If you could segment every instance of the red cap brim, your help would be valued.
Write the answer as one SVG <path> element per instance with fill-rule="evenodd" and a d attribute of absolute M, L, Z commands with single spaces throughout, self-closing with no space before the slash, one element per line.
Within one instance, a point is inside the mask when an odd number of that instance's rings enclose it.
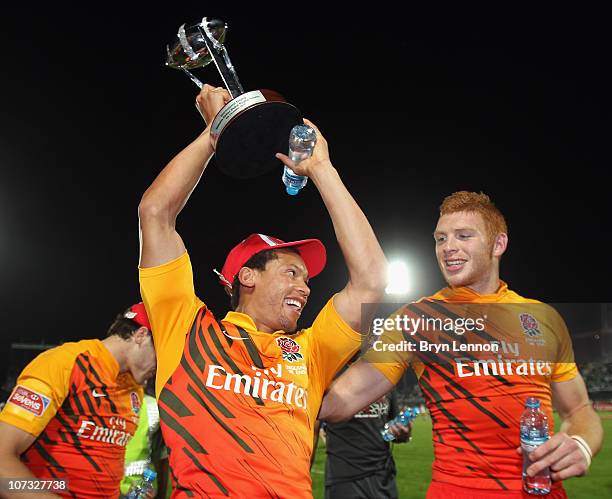
<path fill-rule="evenodd" d="M 289 242 L 285 242 L 277 238 L 260 234 L 252 234 L 233 248 L 230 252 L 227 257 L 220 275 L 220 280 L 222 285 L 230 287 L 236 275 L 245 263 L 254 255 L 262 251 L 280 249 L 292 247 L 296 249 L 305 263 L 309 278 L 316 276 L 322 271 L 326 263 L 326 251 L 324 245 L 317 239 L 309 239 Z"/>
<path fill-rule="evenodd" d="M 284 243 L 278 244 L 271 249 L 279 249 L 288 247 L 292 247 L 298 250 L 307 268 L 309 278 L 312 278 L 319 274 L 324 268 L 326 263 L 326 250 L 322 242 L 317 239 L 307 239 L 298 241 Z"/>

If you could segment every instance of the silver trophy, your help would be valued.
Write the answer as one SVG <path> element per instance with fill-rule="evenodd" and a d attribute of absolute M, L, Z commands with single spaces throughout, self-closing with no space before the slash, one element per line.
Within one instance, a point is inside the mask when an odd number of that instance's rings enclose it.
<path fill-rule="evenodd" d="M 244 91 L 224 45 L 228 25 L 221 21 L 204 18 L 200 22 L 191 26 L 182 25 L 178 31 L 176 40 L 167 46 L 167 66 L 183 71 L 200 88 L 204 85 L 191 71 L 214 62 L 232 99 L 219 112 L 214 119 L 211 128 L 211 134 L 217 165 L 223 172 L 234 177 L 247 178 L 256 176 L 275 168 L 279 168 L 283 165 L 275 156 L 275 152 L 283 152 L 287 150 L 287 139 L 293 126 L 303 123 L 301 114 L 296 107 L 288 103 L 276 92 L 269 90 Z"/>

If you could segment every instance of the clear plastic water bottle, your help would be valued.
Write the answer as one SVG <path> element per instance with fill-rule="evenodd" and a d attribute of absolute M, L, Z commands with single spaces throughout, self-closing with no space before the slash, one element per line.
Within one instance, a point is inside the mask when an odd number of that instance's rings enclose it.
<path fill-rule="evenodd" d="M 413 421 L 420 412 L 418 406 L 413 408 L 407 408 L 400 412 L 394 419 L 390 421 L 385 424 L 383 430 L 381 430 L 381 434 L 384 441 L 389 442 L 395 440 L 395 435 L 389 430 L 389 426 L 394 423 L 399 424 L 404 426 L 408 426 L 411 421 Z"/>
<path fill-rule="evenodd" d="M 525 403 L 525 409 L 520 420 L 520 438 L 523 455 L 523 463 L 522 474 L 523 488 L 527 493 L 535 495 L 543 495 L 548 494 L 551 490 L 551 484 L 550 469 L 546 468 L 533 477 L 529 477 L 526 472 L 527 468 L 533 463 L 527 455 L 532 452 L 540 445 L 546 442 L 549 438 L 548 420 L 546 416 L 540 409 L 540 401 L 534 397 L 528 397 Z"/>
<path fill-rule="evenodd" d="M 313 128 L 306 125 L 296 125 L 291 129 L 289 140 L 289 157 L 292 161 L 297 162 L 303 161 L 311 156 L 316 143 L 316 134 Z M 287 193 L 291 195 L 297 195 L 302 188 L 306 185 L 308 178 L 304 176 L 297 175 L 289 168 L 285 165 L 282 177 L 283 183 L 285 184 Z"/>
<path fill-rule="evenodd" d="M 153 483 L 157 475 L 157 472 L 147 469 L 146 469 L 143 474 L 142 478 L 133 483 L 125 497 L 125 499 L 146 499 L 150 493 L 155 489 Z"/>

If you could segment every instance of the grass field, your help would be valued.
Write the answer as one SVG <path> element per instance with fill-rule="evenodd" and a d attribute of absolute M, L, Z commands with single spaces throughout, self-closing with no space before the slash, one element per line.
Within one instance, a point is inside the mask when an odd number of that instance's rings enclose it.
<path fill-rule="evenodd" d="M 406 444 L 394 446 L 393 452 L 398 472 L 397 479 L 400 498 L 423 498 L 431 478 L 431 464 L 433 460 L 433 451 L 431 437 L 431 423 L 429 418 L 418 418 L 414 425 L 412 442 Z M 594 460 L 587 476 L 566 481 L 564 485 L 570 498 L 583 499 L 612 499 L 612 412 L 600 413 L 603 423 L 605 435 L 604 445 L 601 451 Z M 319 499 L 324 497 L 324 484 L 325 450 L 324 444 L 320 440 L 312 470 L 313 492 L 314 497 Z M 559 421 L 555 417 L 557 427 Z"/>

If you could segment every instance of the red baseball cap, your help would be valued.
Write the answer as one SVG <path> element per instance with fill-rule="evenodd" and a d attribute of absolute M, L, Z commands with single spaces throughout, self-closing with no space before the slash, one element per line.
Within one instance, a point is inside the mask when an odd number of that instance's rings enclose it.
<path fill-rule="evenodd" d="M 231 284 L 239 271 L 250 258 L 257 253 L 266 250 L 293 247 L 298 251 L 306 266 L 310 278 L 314 277 L 322 271 L 325 266 L 326 260 L 326 250 L 322 242 L 317 239 L 311 239 L 289 242 L 285 242 L 277 238 L 261 234 L 251 234 L 231 250 L 226 259 L 223 267 L 221 273 L 215 271 L 219 277 L 221 284 L 231 289 Z"/>
<path fill-rule="evenodd" d="M 124 313 L 124 317 L 125 317 L 134 321 L 140 325 L 145 327 L 151 331 L 151 326 L 143 303 L 140 302 L 134 305 L 133 305 Z"/>

